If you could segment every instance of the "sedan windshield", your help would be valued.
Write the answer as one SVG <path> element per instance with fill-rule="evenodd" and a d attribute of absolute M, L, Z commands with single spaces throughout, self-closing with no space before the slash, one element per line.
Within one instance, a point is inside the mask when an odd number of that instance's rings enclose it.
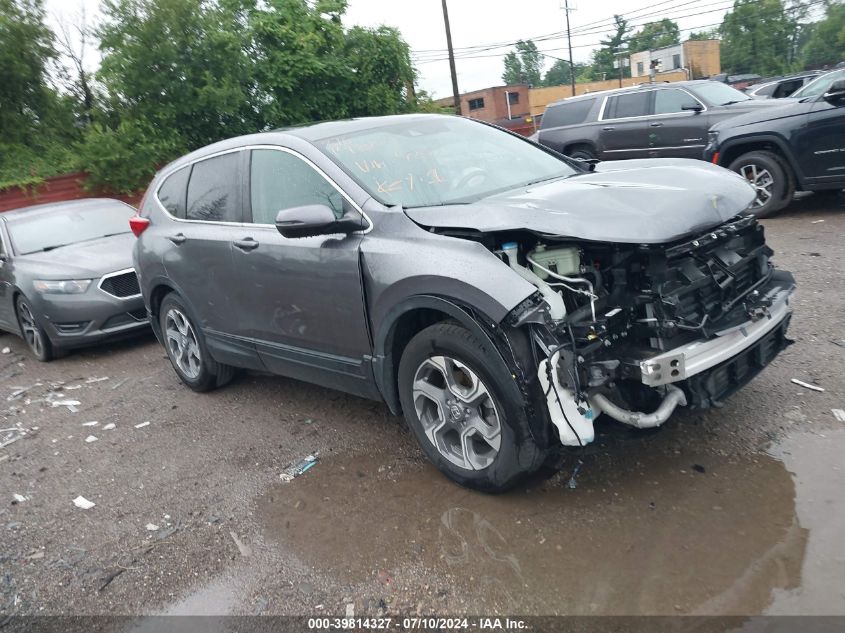
<path fill-rule="evenodd" d="M 817 96 L 825 93 L 835 81 L 841 80 L 845 79 L 845 69 L 839 71 L 831 72 L 820 76 L 789 96 L 796 98 L 803 98 Z"/>
<path fill-rule="evenodd" d="M 126 205 L 117 202 L 106 204 L 99 202 L 87 206 L 83 204 L 75 204 L 66 208 L 60 208 L 50 211 L 33 211 L 31 217 L 24 214 L 7 221 L 7 225 L 15 250 L 20 256 L 42 251 L 47 251 L 77 243 L 130 232 L 128 221 L 134 214 L 134 209 Z"/>
<path fill-rule="evenodd" d="M 375 198 L 386 205 L 400 205 L 406 208 L 467 203 L 504 191 L 534 183 L 573 175 L 582 172 L 563 160 L 521 139 L 490 126 L 456 117 L 409 118 L 405 122 L 322 139 L 315 144 Z"/>
<path fill-rule="evenodd" d="M 723 83 L 716 81 L 708 81 L 690 86 L 691 90 L 708 104 L 714 106 L 727 105 L 743 101 L 748 101 L 750 97 L 736 89 Z"/>

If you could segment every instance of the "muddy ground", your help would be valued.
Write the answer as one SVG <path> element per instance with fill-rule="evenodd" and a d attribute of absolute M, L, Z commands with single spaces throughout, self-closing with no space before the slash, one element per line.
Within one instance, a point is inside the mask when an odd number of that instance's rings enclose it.
<path fill-rule="evenodd" d="M 657 614 L 845 614 L 845 423 L 836 420 L 831 409 L 845 409 L 845 207 L 828 199 L 805 199 L 765 224 L 779 266 L 793 271 L 799 285 L 791 334 L 797 342 L 723 408 L 704 413 L 679 412 L 657 432 L 632 431 L 602 418 L 597 445 L 568 459 L 560 475 L 537 479 L 505 496 L 483 496 L 450 484 L 425 462 L 412 437 L 382 405 L 291 380 L 248 374 L 221 391 L 203 395 L 184 389 L 152 336 L 77 353 L 47 365 L 30 360 L 20 339 L 6 334 L 0 340 L 11 351 L 0 356 L 1 427 L 27 429 L 25 437 L 0 450 L 0 617 L 11 614 L 378 614 L 382 613 Z M 317 451 L 321 460 L 311 471 L 287 484 L 278 476 L 290 463 Z M 794 377 L 824 387 L 822 393 L 789 382 Z M 80 495 L 97 505 L 86 510 L 73 506 Z M 75 412 L 55 400 L 79 400 Z M 32 387 L 16 399 L 6 400 L 22 387 Z"/>

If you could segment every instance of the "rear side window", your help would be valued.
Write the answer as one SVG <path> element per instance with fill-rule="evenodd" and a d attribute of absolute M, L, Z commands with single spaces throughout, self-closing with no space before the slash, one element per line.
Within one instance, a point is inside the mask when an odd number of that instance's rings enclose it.
<path fill-rule="evenodd" d="M 193 220 L 233 222 L 242 222 L 240 187 L 240 152 L 232 152 L 197 162 L 193 165 L 188 186 L 186 219 Z"/>
<path fill-rule="evenodd" d="M 803 80 L 799 79 L 783 82 L 778 85 L 772 96 L 775 98 L 785 98 L 803 86 Z"/>
<path fill-rule="evenodd" d="M 338 219 L 343 215 L 343 197 L 325 178 L 306 162 L 294 155 L 284 151 L 259 149 L 252 151 L 250 175 L 250 193 L 252 212 L 252 222 L 259 224 L 274 224 L 277 213 L 282 210 L 300 206 L 321 204 L 330 207 Z"/>
<path fill-rule="evenodd" d="M 777 83 L 772 83 L 755 90 L 754 89 L 750 90 L 756 95 L 765 96 L 771 96 L 774 92 L 778 85 Z"/>
<path fill-rule="evenodd" d="M 584 99 L 579 101 L 565 102 L 551 106 L 547 108 L 541 122 L 541 129 L 579 124 L 585 121 L 596 99 Z"/>
<path fill-rule="evenodd" d="M 645 91 L 609 97 L 604 112 L 603 119 L 612 119 L 643 116 L 648 115 L 648 103 L 650 92 Z"/>
<path fill-rule="evenodd" d="M 689 94 L 683 90 L 673 89 L 664 89 L 655 91 L 654 114 L 660 114 L 679 113 L 684 111 L 683 106 L 689 107 L 700 106 L 702 105 Z"/>
<path fill-rule="evenodd" d="M 184 220 L 186 216 L 186 200 L 188 179 L 190 172 L 190 167 L 186 167 L 178 170 L 166 178 L 158 191 L 158 199 L 167 211 L 173 216 Z"/>

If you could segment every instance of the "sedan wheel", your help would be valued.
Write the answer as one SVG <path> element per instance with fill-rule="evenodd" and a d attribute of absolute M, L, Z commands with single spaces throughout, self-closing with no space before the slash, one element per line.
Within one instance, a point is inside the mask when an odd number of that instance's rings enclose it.
<path fill-rule="evenodd" d="M 171 357 L 184 375 L 189 379 L 197 379 L 202 367 L 202 359 L 200 349 L 194 329 L 187 317 L 178 309 L 174 307 L 167 311 L 165 318 L 165 335 L 167 344 Z"/>
<path fill-rule="evenodd" d="M 469 470 L 480 470 L 490 465 L 498 454 L 501 443 L 501 421 L 490 392 L 475 372 L 466 365 L 455 359 L 444 356 L 434 356 L 425 360 L 417 369 L 413 385 L 413 394 L 415 409 L 427 437 L 441 455 L 451 463 Z"/>
<path fill-rule="evenodd" d="M 39 326 L 32 309 L 27 300 L 20 296 L 17 302 L 17 314 L 22 336 L 35 357 L 38 360 L 46 362 L 52 359 L 54 355 L 52 346 L 44 330 Z"/>
<path fill-rule="evenodd" d="M 752 204 L 752 208 L 761 208 L 773 198 L 774 179 L 772 175 L 768 170 L 754 164 L 742 166 L 739 173 L 750 182 L 757 192 L 757 196 Z"/>

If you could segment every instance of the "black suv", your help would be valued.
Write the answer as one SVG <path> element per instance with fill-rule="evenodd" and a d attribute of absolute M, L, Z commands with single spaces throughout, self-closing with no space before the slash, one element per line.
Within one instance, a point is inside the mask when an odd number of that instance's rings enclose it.
<path fill-rule="evenodd" d="M 607 160 L 656 157 L 701 158 L 709 129 L 714 123 L 753 110 L 773 107 L 780 104 L 766 100 L 753 100 L 741 92 L 725 84 L 713 81 L 685 81 L 672 83 L 650 84 L 574 97 L 550 104 L 545 111 L 537 139 L 542 144 L 573 158 L 585 160 L 596 159 Z"/>
<path fill-rule="evenodd" d="M 749 113 L 715 125 L 710 132 L 704 157 L 712 163 L 728 167 L 746 177 L 758 191 L 752 211 L 759 217 L 764 217 L 788 205 L 796 190 L 810 191 L 837 190 L 845 188 L 845 78 L 831 83 L 823 94 L 806 98 L 788 105 L 763 112 Z"/>

